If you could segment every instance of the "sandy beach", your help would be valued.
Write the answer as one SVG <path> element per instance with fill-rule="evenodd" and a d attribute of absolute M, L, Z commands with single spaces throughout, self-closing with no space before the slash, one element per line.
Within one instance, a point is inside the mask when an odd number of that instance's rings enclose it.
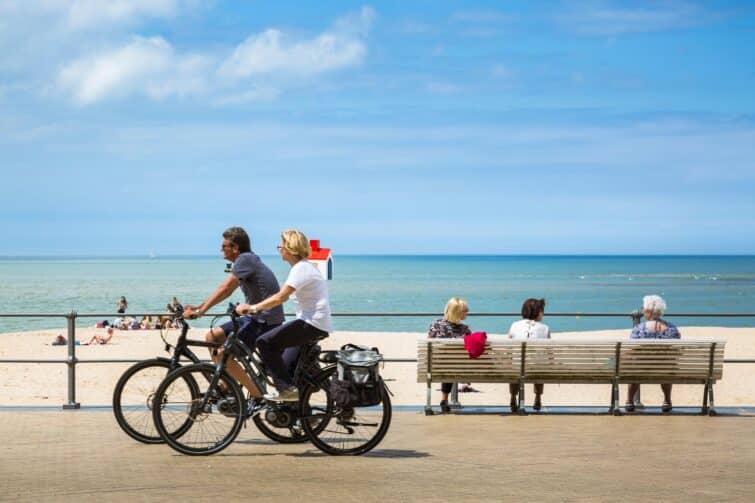
<path fill-rule="evenodd" d="M 61 363 L 0 363 L 0 406 L 61 406 L 67 399 L 67 366 Z M 77 359 L 118 359 L 139 360 L 167 355 L 157 330 L 142 330 L 138 331 L 116 331 L 111 343 L 103 346 L 76 346 Z M 57 334 L 65 334 L 65 329 L 0 334 L 0 360 L 23 359 L 60 360 L 67 358 L 67 347 L 49 345 Z M 84 406 L 109 406 L 114 384 L 130 363 L 82 363 L 77 366 L 77 401 Z M 409 332 L 336 332 L 322 344 L 325 349 L 335 349 L 348 342 L 378 347 L 386 358 L 416 358 L 417 340 L 426 334 Z M 720 406 L 755 405 L 754 364 L 727 364 L 724 368 L 723 379 L 715 385 L 716 404 Z M 727 340 L 725 358 L 755 358 L 755 328 L 681 327 L 684 339 L 707 340 L 712 339 Z M 425 403 L 425 385 L 416 380 L 416 362 L 385 363 L 382 373 L 394 395 L 393 402 L 399 405 L 419 405 Z M 607 406 L 610 399 L 610 385 L 546 385 L 543 405 L 586 405 Z M 460 394 L 461 403 L 471 405 L 503 405 L 508 403 L 507 385 L 473 384 L 480 392 Z M 675 385 L 673 395 L 674 406 L 698 406 L 702 398 L 702 385 Z M 553 333 L 553 339 L 628 339 L 628 330 Z M 648 385 L 642 387 L 642 399 L 648 405 L 659 405 L 663 399 L 658 385 Z M 96 333 L 103 333 L 103 329 L 77 328 L 77 339 L 86 342 Z M 191 331 L 191 338 L 203 338 L 205 329 Z M 439 385 L 434 385 L 433 405 L 439 401 Z M 532 391 L 529 385 L 526 391 L 528 405 L 533 400 Z M 167 340 L 174 341 L 178 332 L 171 329 Z M 620 400 L 624 403 L 626 390 L 622 385 Z"/>

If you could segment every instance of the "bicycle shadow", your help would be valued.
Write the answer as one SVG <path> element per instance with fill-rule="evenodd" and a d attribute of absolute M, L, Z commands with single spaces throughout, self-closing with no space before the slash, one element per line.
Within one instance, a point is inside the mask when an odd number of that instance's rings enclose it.
<path fill-rule="evenodd" d="M 431 453 L 413 450 L 391 449 L 375 449 L 361 456 L 367 458 L 396 459 L 414 459 L 431 457 Z M 332 456 L 318 450 L 311 449 L 303 452 L 288 453 L 282 452 L 260 452 L 238 453 L 224 453 L 216 455 L 222 457 L 246 457 L 253 456 L 257 457 L 272 456 L 287 456 L 299 458 L 311 458 L 332 457 Z M 278 445 L 274 442 L 269 442 L 253 440 L 251 441 L 235 442 L 236 444 L 240 443 L 262 445 Z"/>

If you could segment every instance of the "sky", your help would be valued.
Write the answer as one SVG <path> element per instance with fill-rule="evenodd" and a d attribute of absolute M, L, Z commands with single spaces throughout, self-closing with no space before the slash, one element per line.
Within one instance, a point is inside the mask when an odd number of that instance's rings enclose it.
<path fill-rule="evenodd" d="M 255 252 L 273 254 L 282 229 L 296 228 L 340 254 L 755 254 L 755 2 L 620 1 L 506 2 L 386 1 L 377 3 L 166 0 L 0 0 L 0 256 L 217 254 L 223 229 L 238 224 L 250 233 Z"/>

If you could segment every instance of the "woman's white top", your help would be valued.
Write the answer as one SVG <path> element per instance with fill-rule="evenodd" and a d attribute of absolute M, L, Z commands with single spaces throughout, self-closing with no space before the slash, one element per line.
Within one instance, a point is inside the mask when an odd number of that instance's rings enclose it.
<path fill-rule="evenodd" d="M 550 339 L 550 331 L 548 326 L 540 322 L 527 319 L 523 319 L 512 323 L 509 332 L 512 339 Z"/>
<path fill-rule="evenodd" d="M 327 282 L 322 275 L 313 264 L 306 260 L 301 260 L 292 267 L 285 283 L 295 289 L 294 300 L 296 307 L 296 317 L 321 330 L 328 332 L 332 332 L 332 325 Z"/>

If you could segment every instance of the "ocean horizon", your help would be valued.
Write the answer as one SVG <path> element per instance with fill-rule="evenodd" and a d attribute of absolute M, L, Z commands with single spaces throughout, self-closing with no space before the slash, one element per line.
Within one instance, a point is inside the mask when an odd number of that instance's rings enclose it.
<path fill-rule="evenodd" d="M 754 318 L 715 318 L 715 313 L 752 313 L 755 309 L 755 255 L 429 255 L 335 255 L 335 275 L 329 286 L 333 313 L 442 313 L 447 298 L 460 295 L 469 301 L 471 313 L 519 312 L 524 298 L 546 298 L 546 321 L 554 331 L 568 331 L 631 328 L 631 318 L 571 317 L 548 317 L 548 312 L 580 313 L 628 313 L 640 307 L 643 295 L 660 294 L 668 301 L 669 313 L 711 313 L 710 317 L 672 319 L 679 325 L 752 326 Z M 225 277 L 225 261 L 218 255 L 185 255 L 177 256 L 104 256 L 0 257 L 0 313 L 114 313 L 117 298 L 126 295 L 131 313 L 162 312 L 175 294 L 182 303 L 198 303 L 205 299 Z M 378 331 L 425 331 L 432 317 L 336 317 L 335 330 Z M 0 332 L 63 327 L 66 320 L 54 318 L 0 318 Z M 469 317 L 471 329 L 504 334 L 515 317 Z M 260 255 L 283 283 L 289 267 L 276 256 Z M 100 320 L 79 318 L 78 326 L 89 326 Z M 195 326 L 209 326 L 209 318 L 194 321 Z M 243 300 L 238 290 L 228 301 Z M 293 312 L 293 305 L 286 305 L 286 312 Z M 220 304 L 213 311 L 224 311 Z"/>

